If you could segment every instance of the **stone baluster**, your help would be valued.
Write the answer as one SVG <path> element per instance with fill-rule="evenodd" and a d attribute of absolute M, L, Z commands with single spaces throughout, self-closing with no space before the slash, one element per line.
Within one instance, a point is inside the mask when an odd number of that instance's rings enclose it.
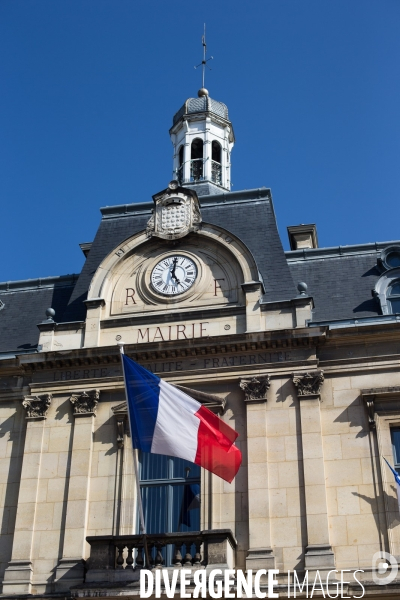
<path fill-rule="evenodd" d="M 136 568 L 139 569 L 143 568 L 144 564 L 144 557 L 143 552 L 144 554 L 144 549 L 142 545 L 139 545 L 137 548 L 135 566 L 136 564 Z"/>
<path fill-rule="evenodd" d="M 179 544 L 175 544 L 174 555 L 173 560 L 173 564 L 177 567 L 181 567 L 182 565 L 182 560 L 181 547 Z"/>
<path fill-rule="evenodd" d="M 129 569 L 133 569 L 133 562 L 134 564 L 133 553 L 134 547 L 132 544 L 128 544 L 127 547 L 127 552 L 128 550 L 126 561 L 126 568 Z"/>
<path fill-rule="evenodd" d="M 162 544 L 158 543 L 156 543 L 155 548 L 156 546 L 156 550 L 155 565 L 157 567 L 162 565 L 164 561 L 161 551 L 162 547 Z"/>
<path fill-rule="evenodd" d="M 116 546 L 118 553 L 118 555 L 116 561 L 116 568 L 119 569 L 123 569 L 124 563 L 124 559 L 123 554 L 125 545 L 123 544 L 117 544 Z"/>
<path fill-rule="evenodd" d="M 186 568 L 190 568 L 192 565 L 191 542 L 186 542 L 185 547 L 186 545 L 186 551 L 184 559 L 183 567 Z"/>
<path fill-rule="evenodd" d="M 200 554 L 201 543 L 202 542 L 198 541 L 196 542 L 195 543 L 195 554 L 193 560 L 193 566 L 200 566 L 201 564 L 201 552 Z"/>

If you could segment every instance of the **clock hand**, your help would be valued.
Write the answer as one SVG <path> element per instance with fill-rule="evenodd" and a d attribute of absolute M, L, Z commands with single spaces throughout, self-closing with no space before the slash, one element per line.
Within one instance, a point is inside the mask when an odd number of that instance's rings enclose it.
<path fill-rule="evenodd" d="M 179 280 L 176 276 L 175 272 L 178 259 L 176 258 L 174 259 L 173 260 L 173 265 L 171 271 L 171 277 L 175 279 L 176 282 L 179 286 L 180 282 Z"/>

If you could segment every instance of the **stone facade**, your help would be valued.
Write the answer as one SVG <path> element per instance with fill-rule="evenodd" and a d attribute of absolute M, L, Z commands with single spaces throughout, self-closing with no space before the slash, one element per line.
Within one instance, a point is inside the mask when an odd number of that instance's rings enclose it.
<path fill-rule="evenodd" d="M 287 570 L 327 573 L 332 570 L 357 569 L 371 598 L 396 598 L 397 579 L 387 587 L 372 583 L 372 556 L 383 550 L 400 559 L 400 519 L 393 477 L 384 460 L 394 463 L 390 429 L 400 425 L 399 322 L 390 316 L 382 317 L 378 308 L 358 324 L 349 319 L 315 322 L 313 290 L 298 294 L 289 272 L 290 261 L 299 262 L 298 250 L 285 255 L 279 243 L 268 248 L 277 255 L 265 262 L 265 245 L 277 238 L 275 221 L 262 220 L 259 206 L 273 214 L 269 190 L 205 196 L 199 209 L 209 216 L 178 239 L 150 236 L 146 229 L 151 213 L 149 204 L 104 209 L 102 228 L 111 222 L 139 222 L 137 230 L 115 234 L 105 254 L 86 247 L 88 265 L 74 282 L 62 317 L 38 322 L 37 347 L 21 352 L 12 343 L 0 357 L 0 516 L 2 520 L 0 571 L 3 595 L 64 595 L 92 597 L 138 594 L 137 577 L 145 557 L 137 525 L 137 491 L 117 341 L 124 340 L 127 355 L 172 384 L 179 386 L 216 412 L 238 431 L 243 464 L 231 485 L 205 471 L 201 475 L 201 532 L 173 537 L 175 566 L 222 566 L 239 569 L 279 569 L 282 598 Z M 161 259 L 175 255 L 190 257 L 197 270 L 195 284 L 177 296 L 160 295 L 151 284 L 151 273 Z M 256 250 L 234 231 L 238 221 L 231 217 L 239 202 L 249 218 L 258 222 L 258 233 L 270 232 Z M 155 568 L 161 564 L 161 550 L 168 540 L 161 531 L 148 542 L 155 551 Z M 348 585 L 348 594 L 359 595 L 359 587 Z M 186 196 L 197 200 L 196 185 Z M 273 275 L 279 263 L 281 278 Z M 376 259 L 368 249 L 372 268 Z"/>

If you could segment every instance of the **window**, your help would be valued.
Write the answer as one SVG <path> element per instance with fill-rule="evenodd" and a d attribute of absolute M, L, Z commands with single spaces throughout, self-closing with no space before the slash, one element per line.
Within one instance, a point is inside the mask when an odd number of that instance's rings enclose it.
<path fill-rule="evenodd" d="M 378 266 L 382 272 L 399 267 L 400 267 L 400 246 L 396 245 L 391 245 L 393 246 L 388 246 L 382 250 L 380 255 L 378 259 Z"/>
<path fill-rule="evenodd" d="M 216 140 L 212 141 L 212 160 L 216 162 L 221 163 L 221 146 Z"/>
<path fill-rule="evenodd" d="M 199 181 L 203 179 L 203 141 L 199 138 L 195 138 L 191 145 L 191 181 Z"/>
<path fill-rule="evenodd" d="M 179 149 L 178 155 L 179 161 L 179 166 L 177 170 L 177 175 L 178 181 L 181 185 L 182 184 L 183 180 L 183 175 L 184 155 L 184 147 L 182 144 Z"/>
<path fill-rule="evenodd" d="M 219 185 L 222 185 L 222 178 L 221 155 L 221 145 L 217 141 L 213 140 L 212 143 L 212 150 L 211 173 L 211 178 L 213 182 Z"/>
<path fill-rule="evenodd" d="M 376 283 L 372 294 L 376 297 L 380 304 L 383 315 L 396 315 L 400 314 L 400 267 L 396 267 L 390 269 L 383 273 Z"/>
<path fill-rule="evenodd" d="M 387 254 L 386 258 L 386 262 L 389 266 L 391 268 L 399 267 L 400 265 L 400 250 L 392 250 Z"/>
<path fill-rule="evenodd" d="M 387 298 L 389 306 L 392 314 L 400 313 L 400 280 L 396 280 L 389 286 L 387 294 Z"/>
<path fill-rule="evenodd" d="M 391 428 L 391 434 L 392 446 L 394 465 L 395 470 L 400 474 L 400 426 L 395 428 Z"/>
<path fill-rule="evenodd" d="M 161 455 L 146 453 L 140 453 L 139 457 L 140 465 L 140 483 L 145 521 L 147 533 L 200 531 L 200 467 L 182 459 Z M 168 547 L 163 550 L 165 564 L 171 564 L 172 554 L 172 548 Z"/>
<path fill-rule="evenodd" d="M 184 147 L 185 146 L 181 145 L 179 151 L 179 166 L 181 167 L 183 164 L 184 160 Z"/>

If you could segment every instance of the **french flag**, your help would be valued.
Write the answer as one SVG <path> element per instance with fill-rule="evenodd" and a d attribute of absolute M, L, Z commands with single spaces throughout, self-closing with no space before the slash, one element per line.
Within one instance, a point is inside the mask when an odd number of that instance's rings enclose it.
<path fill-rule="evenodd" d="M 208 409 L 186 394 L 145 369 L 125 355 L 121 354 L 124 373 L 133 447 L 146 452 L 177 457 L 190 461 L 210 471 L 230 483 L 238 472 L 242 459 L 241 451 L 233 444 L 239 434 Z"/>

